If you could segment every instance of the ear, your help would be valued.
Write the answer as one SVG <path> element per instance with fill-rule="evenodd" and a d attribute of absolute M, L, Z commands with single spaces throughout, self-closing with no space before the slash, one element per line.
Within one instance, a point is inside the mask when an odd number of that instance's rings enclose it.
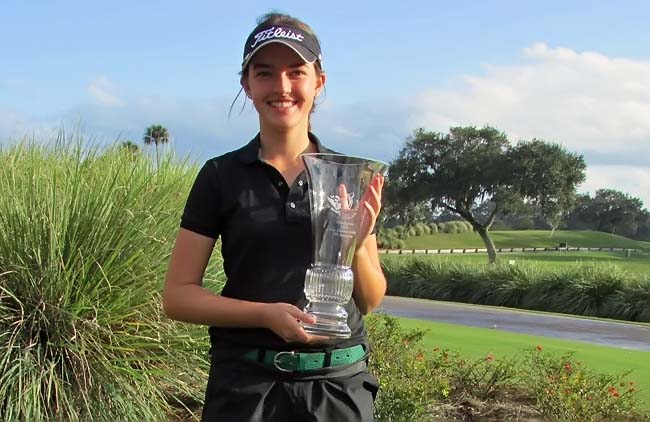
<path fill-rule="evenodd" d="M 322 91 L 325 85 L 326 79 L 326 75 L 323 71 L 317 77 L 316 91 L 315 96 L 319 96 Z"/>
<path fill-rule="evenodd" d="M 240 83 L 247 97 L 250 99 L 252 98 L 249 84 L 247 78 L 246 78 L 242 76 L 240 79 Z"/>

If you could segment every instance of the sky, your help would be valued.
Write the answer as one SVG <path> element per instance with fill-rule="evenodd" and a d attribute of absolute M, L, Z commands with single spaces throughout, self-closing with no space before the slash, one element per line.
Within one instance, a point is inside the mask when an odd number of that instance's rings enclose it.
<path fill-rule="evenodd" d="M 51 143 L 60 130 L 81 132 L 91 142 L 107 143 L 130 139 L 140 143 L 145 129 L 155 123 L 169 128 L 175 152 L 199 162 L 245 145 L 258 131 L 257 115 L 249 103 L 237 98 L 243 43 L 260 15 L 275 10 L 294 15 L 312 26 L 321 41 L 327 85 L 312 120 L 313 130 L 325 145 L 340 152 L 391 162 L 415 128 L 445 133 L 453 126 L 493 126 L 506 133 L 512 142 L 536 138 L 559 143 L 569 151 L 583 155 L 587 163 L 587 179 L 578 191 L 591 193 L 600 188 L 616 188 L 641 199 L 650 208 L 650 24 L 650 1 L 404 1 L 263 2 L 171 1 L 87 1 L 3 0 L 0 6 L 0 144 L 8 145 L 29 137 Z"/>

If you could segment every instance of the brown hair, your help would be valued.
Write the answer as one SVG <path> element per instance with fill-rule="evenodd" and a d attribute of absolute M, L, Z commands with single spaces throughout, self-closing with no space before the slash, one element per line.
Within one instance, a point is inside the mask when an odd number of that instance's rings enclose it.
<path fill-rule="evenodd" d="M 312 36 L 320 43 L 315 33 L 307 24 L 296 18 L 286 14 L 274 12 L 270 12 L 261 16 L 257 20 L 257 27 L 263 26 L 284 25 L 296 27 Z M 318 76 L 324 73 L 322 68 L 322 64 L 320 60 L 315 60 L 314 65 L 315 69 Z M 248 76 L 248 65 L 239 72 L 240 80 L 242 80 Z M 233 101 L 229 110 L 229 118 L 231 114 L 233 106 L 243 91 L 243 87 L 242 87 Z M 315 111 L 316 105 L 314 102 L 310 111 L 310 115 Z M 242 112 L 246 102 L 245 98 L 242 107 Z M 309 130 L 311 130 L 311 122 L 309 122 Z"/>

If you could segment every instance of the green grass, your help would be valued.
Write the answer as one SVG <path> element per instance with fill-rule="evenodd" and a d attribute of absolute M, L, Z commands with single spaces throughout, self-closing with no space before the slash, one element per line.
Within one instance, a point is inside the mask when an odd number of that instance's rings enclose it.
<path fill-rule="evenodd" d="M 430 351 L 436 347 L 455 350 L 468 357 L 479 357 L 491 354 L 497 357 L 508 357 L 520 355 L 523 350 L 541 345 L 544 350 L 561 354 L 567 352 L 574 352 L 577 359 L 593 370 L 604 373 L 615 374 L 634 369 L 629 379 L 635 381 L 639 389 L 639 400 L 645 409 L 650 409 L 650 352 L 613 348 L 595 345 L 588 343 L 559 340 L 551 338 L 514 333 L 498 330 L 467 327 L 459 325 L 418 320 L 406 318 L 398 318 L 403 328 L 411 330 L 415 329 L 428 330 L 421 343 L 423 351 Z"/>
<path fill-rule="evenodd" d="M 506 253 L 499 255 L 501 262 L 514 261 L 515 266 L 519 262 L 531 263 L 533 262 L 543 268 L 554 269 L 552 268 L 575 266 L 585 264 L 609 264 L 617 266 L 631 273 L 640 274 L 650 274 L 650 259 L 647 255 L 635 254 L 627 258 L 623 252 L 572 252 L 568 253 L 552 252 L 536 252 L 534 253 Z M 416 255 L 420 257 L 444 263 L 454 263 L 461 264 L 470 263 L 480 265 L 488 265 L 486 254 L 432 254 L 430 255 Z M 395 257 L 395 255 L 380 255 L 385 260 L 388 256 Z"/>
<path fill-rule="evenodd" d="M 555 231 L 551 237 L 551 231 L 537 230 L 523 230 L 519 231 L 496 231 L 489 233 L 497 248 L 542 247 L 556 247 L 561 242 L 565 242 L 571 247 L 600 247 L 633 248 L 650 251 L 650 242 L 638 241 L 607 233 L 591 231 L 571 231 L 563 230 Z M 405 240 L 405 249 L 439 249 L 462 248 L 485 248 L 484 244 L 480 237 L 474 232 L 466 232 L 457 234 L 440 234 L 412 237 Z"/>

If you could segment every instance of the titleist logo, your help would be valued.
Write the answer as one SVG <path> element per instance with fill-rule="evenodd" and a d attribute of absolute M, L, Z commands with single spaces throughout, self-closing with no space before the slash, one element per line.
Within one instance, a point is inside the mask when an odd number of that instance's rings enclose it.
<path fill-rule="evenodd" d="M 295 33 L 291 30 L 280 28 L 272 27 L 272 28 L 262 31 L 258 33 L 254 36 L 255 41 L 250 48 L 255 48 L 256 45 L 263 41 L 274 38 L 286 38 L 301 41 L 304 39 L 304 35 Z"/>

